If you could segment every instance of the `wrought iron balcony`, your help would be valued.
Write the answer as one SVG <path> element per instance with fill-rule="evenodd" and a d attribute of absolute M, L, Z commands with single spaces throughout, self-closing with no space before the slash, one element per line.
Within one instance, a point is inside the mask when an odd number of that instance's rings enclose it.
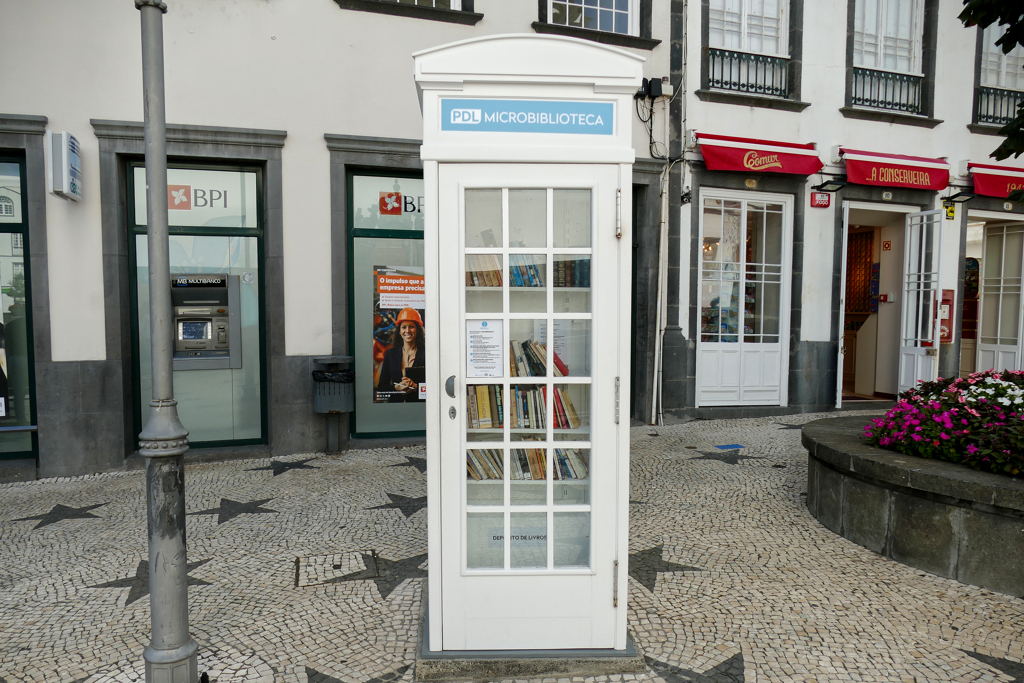
<path fill-rule="evenodd" d="M 852 105 L 857 106 L 868 107 L 917 115 L 922 114 L 921 101 L 922 77 L 912 75 L 854 67 L 853 72 Z"/>
<path fill-rule="evenodd" d="M 978 95 L 977 118 L 977 123 L 982 123 L 1006 125 L 1015 117 L 1019 105 L 1024 99 L 1024 92 L 984 86 L 980 86 Z"/>
<path fill-rule="evenodd" d="M 736 52 L 710 47 L 709 52 L 709 88 L 783 98 L 789 97 L 788 82 L 789 60 L 785 58 L 756 54 Z"/>

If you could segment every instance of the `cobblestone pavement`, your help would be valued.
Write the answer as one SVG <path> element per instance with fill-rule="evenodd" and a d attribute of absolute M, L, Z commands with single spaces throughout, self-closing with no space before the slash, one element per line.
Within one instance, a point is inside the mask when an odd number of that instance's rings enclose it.
<path fill-rule="evenodd" d="M 646 675 L 599 677 L 596 681 L 759 683 L 771 681 L 870 681 L 887 682 L 975 681 L 1024 682 L 1024 600 L 929 575 L 885 559 L 826 531 L 805 510 L 806 458 L 797 426 L 819 415 L 634 427 L 631 502 L 630 627 L 651 666 Z M 200 667 L 214 682 L 386 683 L 411 680 L 426 565 L 425 463 L 423 449 L 403 448 L 196 465 L 187 470 L 191 623 L 200 648 Z M 0 682 L 102 683 L 142 681 L 142 650 L 148 643 L 149 610 L 143 472 L 126 472 L 79 478 L 0 485 Z"/>

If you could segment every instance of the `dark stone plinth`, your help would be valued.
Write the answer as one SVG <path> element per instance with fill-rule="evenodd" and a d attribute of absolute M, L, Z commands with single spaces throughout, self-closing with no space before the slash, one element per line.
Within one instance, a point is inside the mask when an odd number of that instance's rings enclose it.
<path fill-rule="evenodd" d="M 964 582 L 1016 596 L 1024 596 L 1024 479 L 976 471 L 961 465 L 909 456 L 865 445 L 863 433 L 868 417 L 842 417 L 809 422 L 802 431 L 802 442 L 809 452 L 807 504 L 811 514 L 830 530 L 873 551 L 910 566 Z"/>

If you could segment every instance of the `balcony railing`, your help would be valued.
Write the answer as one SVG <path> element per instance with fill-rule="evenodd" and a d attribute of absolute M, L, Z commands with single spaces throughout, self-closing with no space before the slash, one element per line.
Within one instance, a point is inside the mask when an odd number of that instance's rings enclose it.
<path fill-rule="evenodd" d="M 1024 99 L 1024 92 L 983 86 L 979 86 L 977 123 L 1007 125 L 1015 116 L 1019 105 Z"/>
<path fill-rule="evenodd" d="M 714 48 L 709 48 L 709 88 L 783 98 L 788 97 L 788 81 L 789 59 L 764 55 L 736 52 Z"/>
<path fill-rule="evenodd" d="M 922 77 L 898 73 L 854 67 L 853 74 L 852 105 L 857 106 L 868 107 L 917 115 L 921 114 L 921 99 Z"/>

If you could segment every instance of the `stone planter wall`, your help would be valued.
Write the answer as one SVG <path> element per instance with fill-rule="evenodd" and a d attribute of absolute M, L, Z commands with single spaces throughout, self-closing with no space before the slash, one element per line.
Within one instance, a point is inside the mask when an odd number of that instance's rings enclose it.
<path fill-rule="evenodd" d="M 809 452 L 807 502 L 811 514 L 829 529 L 860 545 L 909 566 L 1007 594 L 1024 597 L 1024 480 L 976 471 L 960 465 L 908 456 L 864 445 L 863 428 L 868 421 L 866 417 L 843 417 L 809 422 L 802 431 L 802 442 Z"/>

